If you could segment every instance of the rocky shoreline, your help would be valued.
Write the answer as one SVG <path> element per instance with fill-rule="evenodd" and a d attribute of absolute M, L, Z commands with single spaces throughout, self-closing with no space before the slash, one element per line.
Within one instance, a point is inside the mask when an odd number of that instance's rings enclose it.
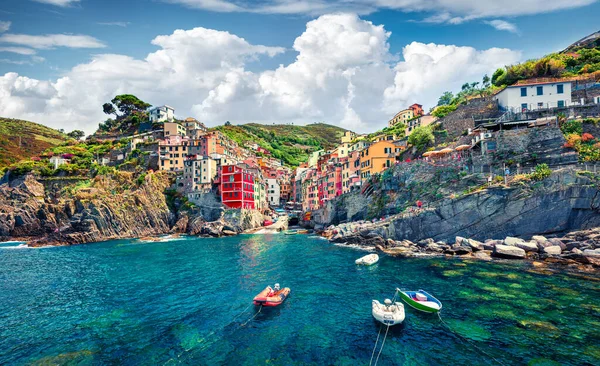
<path fill-rule="evenodd" d="M 543 262 L 565 265 L 583 271 L 596 271 L 600 269 L 600 227 L 587 230 L 573 231 L 559 237 L 547 238 L 540 235 L 533 236 L 527 240 L 522 238 L 514 237 L 507 237 L 503 239 L 489 239 L 482 241 L 456 236 L 454 242 L 436 241 L 430 238 L 414 242 L 406 239 L 402 240 L 395 240 L 384 237 L 380 228 L 385 222 L 372 223 L 365 221 L 358 221 L 329 227 L 319 233 L 331 242 L 339 244 L 356 245 L 378 251 L 393 257 L 405 257 L 443 256 L 484 260 L 502 259 L 515 260 L 528 260 L 536 263 Z"/>

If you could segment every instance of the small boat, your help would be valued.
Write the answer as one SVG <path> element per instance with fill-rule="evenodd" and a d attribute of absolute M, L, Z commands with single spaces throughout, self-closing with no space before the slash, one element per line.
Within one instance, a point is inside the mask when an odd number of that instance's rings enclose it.
<path fill-rule="evenodd" d="M 308 230 L 304 229 L 289 229 L 291 230 L 287 230 L 283 233 L 286 235 L 304 234 L 307 234 L 308 232 Z"/>
<path fill-rule="evenodd" d="M 254 297 L 253 301 L 254 305 L 260 305 L 264 306 L 271 307 L 277 306 L 284 302 L 284 301 L 289 295 L 291 291 L 290 288 L 279 289 L 279 284 L 276 284 L 274 289 L 268 286 L 262 291 Z"/>
<path fill-rule="evenodd" d="M 379 256 L 378 255 L 373 253 L 374 254 L 369 254 L 358 259 L 354 262 L 358 265 L 365 265 L 369 266 L 374 264 L 378 262 L 379 258 Z"/>
<path fill-rule="evenodd" d="M 404 305 L 400 302 L 392 303 L 391 299 L 385 299 L 382 305 L 378 300 L 372 300 L 372 314 L 375 319 L 385 325 L 391 326 L 395 325 L 400 324 L 404 321 L 405 317 Z"/>
<path fill-rule="evenodd" d="M 431 313 L 435 313 L 439 312 L 442 308 L 442 303 L 437 299 L 433 296 L 423 290 L 413 291 L 404 291 L 397 289 L 403 301 L 405 301 L 409 305 L 414 308 L 421 311 Z"/>

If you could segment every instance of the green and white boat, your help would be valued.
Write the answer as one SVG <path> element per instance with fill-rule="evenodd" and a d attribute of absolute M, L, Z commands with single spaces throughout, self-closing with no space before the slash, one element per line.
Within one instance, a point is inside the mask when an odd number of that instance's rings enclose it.
<path fill-rule="evenodd" d="M 423 290 L 413 291 L 404 291 L 397 288 L 396 290 L 399 292 L 401 299 L 405 302 L 410 306 L 418 310 L 429 313 L 438 313 L 442 308 L 442 303 L 432 295 Z"/>

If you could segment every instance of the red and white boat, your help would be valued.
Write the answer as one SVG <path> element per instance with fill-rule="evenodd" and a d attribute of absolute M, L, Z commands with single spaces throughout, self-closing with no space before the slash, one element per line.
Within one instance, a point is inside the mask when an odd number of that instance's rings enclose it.
<path fill-rule="evenodd" d="M 276 284 L 274 289 L 268 286 L 262 291 L 254 297 L 253 301 L 254 305 L 260 305 L 264 306 L 273 307 L 277 306 L 284 302 L 291 292 L 290 288 L 279 289 L 279 284 Z"/>

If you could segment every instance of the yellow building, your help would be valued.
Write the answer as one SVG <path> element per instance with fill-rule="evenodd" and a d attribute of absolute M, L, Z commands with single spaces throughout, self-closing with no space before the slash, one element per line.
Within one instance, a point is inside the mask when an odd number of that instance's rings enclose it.
<path fill-rule="evenodd" d="M 354 132 L 350 131 L 346 131 L 342 137 L 341 138 L 341 143 L 349 143 L 355 139 L 356 138 L 356 134 Z"/>
<path fill-rule="evenodd" d="M 374 143 L 360 152 L 360 163 L 361 179 L 367 179 L 373 175 L 381 172 L 395 164 L 396 158 L 398 156 L 402 149 L 394 144 L 392 141 L 384 140 Z"/>
<path fill-rule="evenodd" d="M 166 138 L 170 136 L 175 136 L 177 135 L 182 136 L 186 136 L 186 128 L 180 124 L 175 122 L 165 122 L 163 125 L 164 137 Z"/>
<path fill-rule="evenodd" d="M 409 120 L 415 117 L 415 115 L 413 109 L 406 109 L 399 112 L 388 122 L 388 126 L 391 127 L 399 123 L 403 123 L 406 124 L 408 120 Z"/>

